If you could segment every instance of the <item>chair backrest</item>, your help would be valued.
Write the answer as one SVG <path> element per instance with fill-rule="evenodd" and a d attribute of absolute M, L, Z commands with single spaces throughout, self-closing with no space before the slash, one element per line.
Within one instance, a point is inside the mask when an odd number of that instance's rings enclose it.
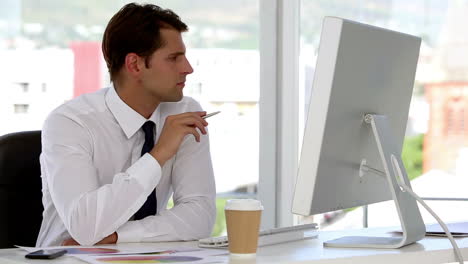
<path fill-rule="evenodd" d="M 39 158 L 41 151 L 41 131 L 24 131 L 0 136 L 0 248 L 7 248 L 15 245 L 34 246 L 37 238 L 42 219 L 43 206 L 42 203 L 42 190 L 40 165 Z"/>

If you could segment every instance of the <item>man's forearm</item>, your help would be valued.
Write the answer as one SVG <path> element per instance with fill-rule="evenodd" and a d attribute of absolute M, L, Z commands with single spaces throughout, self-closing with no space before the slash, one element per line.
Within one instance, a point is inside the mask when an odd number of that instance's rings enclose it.
<path fill-rule="evenodd" d="M 117 230 L 119 236 L 118 243 L 137 242 L 151 242 L 185 240 L 193 240 L 203 238 L 209 236 L 213 227 L 216 215 L 216 211 L 214 199 L 205 197 L 198 197 L 196 198 L 190 198 L 177 204 L 169 210 L 160 211 L 158 215 L 149 217 L 138 221 L 129 221 Z"/>

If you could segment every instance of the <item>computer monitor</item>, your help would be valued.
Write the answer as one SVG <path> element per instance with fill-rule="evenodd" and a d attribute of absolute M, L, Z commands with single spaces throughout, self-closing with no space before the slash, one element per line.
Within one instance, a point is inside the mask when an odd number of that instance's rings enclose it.
<path fill-rule="evenodd" d="M 369 204 L 394 199 L 402 225 L 403 237 L 349 237 L 327 242 L 326 246 L 351 247 L 398 248 L 424 238 L 425 228 L 415 199 L 400 188 L 399 184 L 410 186 L 401 158 L 401 153 L 406 127 L 421 39 L 410 35 L 334 17 L 328 17 L 324 19 L 310 102 L 292 208 L 293 213 L 303 215 L 311 215 Z"/>

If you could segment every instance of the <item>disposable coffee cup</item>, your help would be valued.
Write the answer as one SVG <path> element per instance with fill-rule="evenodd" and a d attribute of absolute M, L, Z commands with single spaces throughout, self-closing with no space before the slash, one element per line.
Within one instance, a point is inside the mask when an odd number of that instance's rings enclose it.
<path fill-rule="evenodd" d="M 227 228 L 229 249 L 231 256 L 237 256 L 242 257 L 255 256 L 258 244 L 258 238 L 261 216 L 263 209 L 260 201 L 252 199 L 235 199 L 231 200 L 228 200 L 225 206 L 226 224 Z"/>

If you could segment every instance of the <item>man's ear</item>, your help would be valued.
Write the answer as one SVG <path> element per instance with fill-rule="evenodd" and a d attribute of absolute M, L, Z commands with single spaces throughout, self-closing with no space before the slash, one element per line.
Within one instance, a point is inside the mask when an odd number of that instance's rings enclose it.
<path fill-rule="evenodd" d="M 140 74 L 143 66 L 144 67 L 145 66 L 144 62 L 144 58 L 143 58 L 139 56 L 135 53 L 128 53 L 125 58 L 125 62 L 124 65 L 127 72 L 131 75 L 137 78 Z"/>

